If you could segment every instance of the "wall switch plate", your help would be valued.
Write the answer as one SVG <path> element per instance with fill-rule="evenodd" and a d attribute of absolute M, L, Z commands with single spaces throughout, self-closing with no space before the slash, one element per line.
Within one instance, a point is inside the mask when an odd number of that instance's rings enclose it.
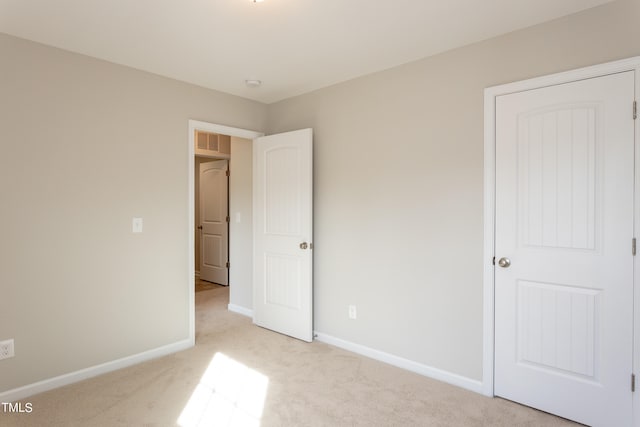
<path fill-rule="evenodd" d="M 143 219 L 138 217 L 134 217 L 132 221 L 132 232 L 135 233 L 142 233 L 143 227 Z"/>
<path fill-rule="evenodd" d="M 355 319 L 357 318 L 357 314 L 356 307 L 355 305 L 349 305 L 348 310 L 349 318 L 351 319 Z"/>
<path fill-rule="evenodd" d="M 14 341 L 15 340 L 11 339 L 10 340 L 0 341 L 0 360 L 9 358 L 14 357 Z"/>

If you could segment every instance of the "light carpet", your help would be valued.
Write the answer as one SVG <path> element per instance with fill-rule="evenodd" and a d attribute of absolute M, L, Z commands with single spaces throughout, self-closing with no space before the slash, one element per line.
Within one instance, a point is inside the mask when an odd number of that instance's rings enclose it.
<path fill-rule="evenodd" d="M 195 292 L 199 292 L 214 289 L 218 287 L 223 286 L 218 284 L 202 280 L 196 277 L 195 282 Z"/>
<path fill-rule="evenodd" d="M 306 343 L 254 326 L 249 318 L 226 311 L 229 288 L 217 288 L 196 293 L 196 344 L 194 348 L 24 399 L 33 406 L 32 413 L 10 414 L 0 412 L 0 426 L 106 426 L 325 426 L 576 426 L 572 422 L 498 398 L 489 398 L 318 342 Z"/>

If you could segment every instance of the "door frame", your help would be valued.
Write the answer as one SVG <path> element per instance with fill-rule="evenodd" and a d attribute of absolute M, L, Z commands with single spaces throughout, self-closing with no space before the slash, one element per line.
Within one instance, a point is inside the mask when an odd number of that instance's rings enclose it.
<path fill-rule="evenodd" d="M 195 346 L 195 238 L 194 234 L 195 224 L 195 132 L 196 130 L 232 136 L 251 140 L 264 135 L 264 133 L 255 131 L 195 120 L 188 120 L 188 156 L 187 160 L 188 168 L 188 196 L 187 200 L 188 206 L 188 216 L 187 227 L 188 245 L 187 249 L 188 257 L 188 274 L 187 283 L 188 287 L 189 313 L 189 335 L 188 339 L 191 346 Z M 229 236 L 230 242 L 232 237 Z"/>
<path fill-rule="evenodd" d="M 495 293 L 495 284 L 493 259 L 495 255 L 495 177 L 496 168 L 495 155 L 496 118 L 495 109 L 496 97 L 502 95 L 545 87 L 627 71 L 635 71 L 636 82 L 635 89 L 635 99 L 640 102 L 640 56 L 587 67 L 526 80 L 486 88 L 484 92 L 484 202 L 483 273 L 483 369 L 482 394 L 494 397 L 494 361 L 495 339 L 494 331 L 495 307 L 494 301 Z M 640 359 L 640 317 L 634 314 L 640 314 L 640 290 L 638 276 L 640 268 L 640 254 L 634 258 L 634 303 L 633 372 L 639 375 Z M 639 239 L 638 232 L 640 228 L 640 172 L 640 143 L 640 117 L 635 122 L 635 151 L 634 226 L 634 235 Z M 633 395 L 633 419 L 640 419 L 640 390 Z M 630 105 L 628 114 L 632 114 L 632 106 Z"/>

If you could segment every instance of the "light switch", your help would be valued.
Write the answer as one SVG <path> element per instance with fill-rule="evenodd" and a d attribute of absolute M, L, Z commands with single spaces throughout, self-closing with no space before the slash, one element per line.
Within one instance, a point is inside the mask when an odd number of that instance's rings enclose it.
<path fill-rule="evenodd" d="M 132 232 L 135 233 L 142 233 L 143 229 L 143 219 L 138 217 L 134 217 L 132 221 Z"/>

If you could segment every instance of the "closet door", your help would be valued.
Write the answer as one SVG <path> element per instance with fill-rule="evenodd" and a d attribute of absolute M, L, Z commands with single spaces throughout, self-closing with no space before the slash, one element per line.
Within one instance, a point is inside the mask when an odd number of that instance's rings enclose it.
<path fill-rule="evenodd" d="M 632 419 L 632 396 L 631 387 L 633 331 L 633 258 L 631 249 L 633 236 L 634 122 L 631 112 L 634 98 L 634 72 L 627 72 L 500 96 L 496 100 L 495 351 L 495 394 L 551 413 L 593 426 L 630 426 Z"/>

